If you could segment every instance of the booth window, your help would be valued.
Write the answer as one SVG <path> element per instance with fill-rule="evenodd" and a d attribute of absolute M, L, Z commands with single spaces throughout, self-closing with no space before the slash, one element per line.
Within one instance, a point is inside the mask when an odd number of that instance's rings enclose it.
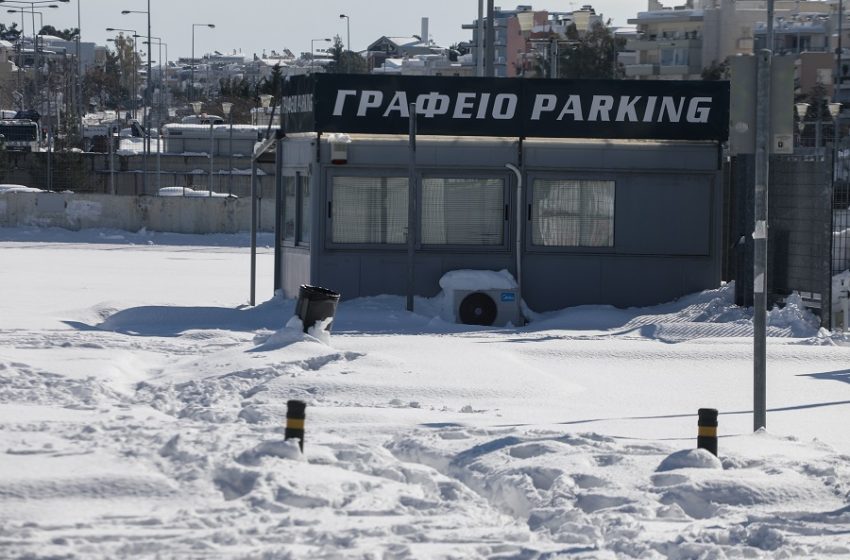
<path fill-rule="evenodd" d="M 284 201 L 283 224 L 282 233 L 283 231 L 283 240 L 294 243 L 296 231 L 296 177 L 292 176 L 283 176 Z"/>
<path fill-rule="evenodd" d="M 300 192 L 300 219 L 299 242 L 309 245 L 311 238 L 311 197 L 309 176 L 304 174 L 298 173 L 297 178 L 299 183 L 298 188 Z"/>
<path fill-rule="evenodd" d="M 595 180 L 560 180 L 534 179 L 533 184 L 533 200 L 531 216 L 532 244 L 540 246 L 565 247 L 613 247 L 614 239 L 614 209 L 615 187 L 614 181 Z"/>
<path fill-rule="evenodd" d="M 427 177 L 422 180 L 421 236 L 423 244 L 444 245 L 500 245 L 504 243 L 505 227 L 505 186 L 503 178 L 445 178 Z"/>
<path fill-rule="evenodd" d="M 406 236 L 408 212 L 408 178 L 402 177 L 333 176 L 332 182 L 331 206 L 328 213 L 331 218 L 331 242 L 341 244 L 401 244 L 406 242 Z"/>

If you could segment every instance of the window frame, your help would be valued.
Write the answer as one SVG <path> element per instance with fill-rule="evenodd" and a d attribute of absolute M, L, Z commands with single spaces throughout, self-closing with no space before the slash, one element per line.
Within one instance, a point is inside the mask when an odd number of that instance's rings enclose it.
<path fill-rule="evenodd" d="M 443 251 L 460 252 L 467 252 L 471 250 L 482 253 L 504 252 L 509 250 L 511 239 L 511 225 L 515 210 L 515 197 L 511 196 L 514 181 L 512 177 L 506 173 L 490 170 L 465 169 L 456 171 L 444 170 L 432 171 L 424 170 L 417 174 L 417 179 L 419 187 L 417 205 L 417 219 L 418 225 L 417 248 L 424 252 L 439 252 Z M 423 207 L 424 179 L 495 179 L 503 181 L 503 194 L 502 203 L 503 207 L 502 226 L 502 242 L 498 244 L 487 245 L 481 244 L 426 244 L 422 242 L 423 234 L 423 224 L 422 215 Z"/>
<path fill-rule="evenodd" d="M 422 253 L 437 253 L 441 252 L 460 253 L 466 252 L 487 253 L 503 253 L 512 251 L 514 236 L 512 225 L 516 213 L 515 180 L 513 174 L 492 169 L 478 169 L 472 168 L 452 169 L 418 168 L 416 175 L 417 198 L 416 221 L 419 229 L 416 233 L 415 246 L 416 251 Z M 443 178 L 447 179 L 468 178 L 498 179 L 503 181 L 503 201 L 507 208 L 507 219 L 503 219 L 503 242 L 497 245 L 422 244 L 422 212 L 423 180 L 427 178 Z M 396 244 L 378 243 L 341 243 L 333 241 L 333 218 L 329 211 L 334 206 L 333 193 L 333 182 L 335 177 L 361 177 L 409 179 L 409 170 L 403 167 L 357 168 L 339 168 L 335 167 L 326 169 L 322 191 L 324 196 L 320 215 L 324 223 L 322 230 L 324 237 L 322 246 L 328 250 L 399 252 L 407 250 L 407 243 Z"/>
<path fill-rule="evenodd" d="M 525 204 L 524 221 L 525 221 L 523 246 L 526 253 L 593 254 L 612 254 L 617 252 L 618 193 L 623 181 L 622 175 L 607 173 L 578 173 L 566 171 L 562 173 L 556 172 L 536 172 L 526 174 L 523 200 Z M 611 181 L 614 185 L 614 206 L 612 218 L 612 230 L 613 242 L 611 246 L 550 246 L 533 244 L 533 211 L 535 200 L 534 184 L 536 180 L 585 181 Z"/>
<path fill-rule="evenodd" d="M 284 168 L 281 176 L 280 187 L 282 191 L 280 194 L 280 237 L 279 242 L 281 247 L 292 248 L 300 247 L 309 248 L 312 243 L 309 241 L 304 241 L 301 236 L 302 214 L 302 195 L 299 186 L 299 182 L 303 177 L 309 184 L 311 180 L 310 168 Z M 287 202 L 286 197 L 285 180 L 292 179 L 295 185 L 295 195 L 294 204 L 295 208 L 294 221 L 294 237 L 289 239 L 285 238 L 285 226 Z"/>
<path fill-rule="evenodd" d="M 409 175 L 405 169 L 386 167 L 377 170 L 349 168 L 342 169 L 332 168 L 325 174 L 324 195 L 322 214 L 324 225 L 323 229 L 324 235 L 324 247 L 329 250 L 398 252 L 407 250 L 407 241 L 398 244 L 382 243 L 342 243 L 333 241 L 333 209 L 334 205 L 333 192 L 334 177 L 339 177 L 403 179 L 409 182 Z"/>
<path fill-rule="evenodd" d="M 300 183 L 304 181 L 309 189 L 311 203 L 315 195 L 313 185 L 310 183 L 312 178 L 308 170 L 300 170 L 296 171 L 296 235 L 295 245 L 303 247 L 310 247 L 312 242 L 312 233 L 314 216 L 312 210 L 313 203 L 304 208 L 304 198 Z M 305 213 L 310 216 L 310 222 L 308 230 L 311 238 L 305 241 L 303 236 L 304 216 Z"/>
<path fill-rule="evenodd" d="M 281 194 L 281 201 L 282 205 L 280 215 L 281 222 L 280 226 L 281 236 L 280 241 L 282 246 L 291 247 L 297 246 L 298 236 L 298 228 L 299 224 L 298 219 L 298 190 L 297 188 L 298 174 L 297 170 L 292 172 L 283 174 L 280 182 L 282 191 Z M 295 189 L 295 195 L 294 200 L 295 212 L 293 215 L 293 231 L 292 238 L 286 238 L 287 203 L 286 180 L 294 181 Z"/>

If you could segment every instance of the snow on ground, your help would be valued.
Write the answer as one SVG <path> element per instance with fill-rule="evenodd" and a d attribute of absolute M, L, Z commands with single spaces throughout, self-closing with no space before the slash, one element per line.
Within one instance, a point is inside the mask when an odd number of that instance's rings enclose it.
<path fill-rule="evenodd" d="M 770 314 L 768 354 L 768 431 L 752 434 L 752 327 L 749 311 L 733 306 L 731 287 L 722 287 L 652 308 L 634 309 L 588 306 L 538 314 L 523 328 L 470 327 L 441 320 L 442 298 L 416 299 L 414 313 L 405 312 L 403 297 L 383 296 L 341 302 L 329 338 L 305 335 L 292 318 L 294 301 L 271 297 L 272 262 L 271 237 L 260 236 L 258 306 L 248 307 L 248 237 L 0 228 L 0 558 L 707 558 L 813 558 L 850 557 L 850 435 L 844 427 L 850 402 L 850 343 L 844 335 L 822 331 L 797 301 Z M 719 458 L 695 448 L 697 411 L 701 407 L 719 408 Z M 289 398 L 307 402 L 305 453 L 282 433 Z"/>

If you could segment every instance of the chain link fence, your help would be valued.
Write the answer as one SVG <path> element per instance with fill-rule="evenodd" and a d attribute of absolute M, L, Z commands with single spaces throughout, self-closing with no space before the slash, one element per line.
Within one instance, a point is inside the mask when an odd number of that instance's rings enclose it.
<path fill-rule="evenodd" d="M 208 158 L 202 156 L 162 155 L 161 160 L 154 155 L 147 158 L 146 173 L 144 159 L 140 154 L 131 156 L 74 152 L 17 152 L 0 150 L 0 183 L 20 185 L 59 192 L 66 191 L 123 195 L 157 195 L 160 188 L 175 187 L 193 190 L 248 198 L 251 190 L 250 158 L 235 158 L 232 162 L 227 158 L 215 158 L 211 174 Z M 258 197 L 272 199 L 274 195 L 274 161 L 263 161 L 258 169 L 257 183 Z"/>

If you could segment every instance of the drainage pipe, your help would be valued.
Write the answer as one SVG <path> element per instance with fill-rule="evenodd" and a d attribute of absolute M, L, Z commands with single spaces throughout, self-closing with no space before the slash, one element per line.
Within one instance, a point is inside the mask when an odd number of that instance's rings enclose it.
<path fill-rule="evenodd" d="M 522 207 L 522 175 L 520 169 L 515 165 L 511 163 L 506 163 L 505 167 L 510 170 L 515 174 L 517 183 L 516 190 L 516 275 L 517 287 L 520 299 L 522 299 L 522 275 L 521 258 L 522 236 L 522 218 L 523 214 Z"/>

